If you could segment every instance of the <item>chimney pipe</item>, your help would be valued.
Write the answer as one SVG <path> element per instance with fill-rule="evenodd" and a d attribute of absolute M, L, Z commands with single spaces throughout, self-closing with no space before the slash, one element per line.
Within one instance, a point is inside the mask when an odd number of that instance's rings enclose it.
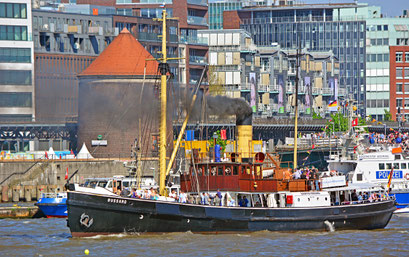
<path fill-rule="evenodd" d="M 249 114 L 241 116 L 237 116 L 236 118 L 237 140 L 237 153 L 241 156 L 242 162 L 249 162 L 251 157 L 252 157 L 252 113 L 249 113 Z"/>

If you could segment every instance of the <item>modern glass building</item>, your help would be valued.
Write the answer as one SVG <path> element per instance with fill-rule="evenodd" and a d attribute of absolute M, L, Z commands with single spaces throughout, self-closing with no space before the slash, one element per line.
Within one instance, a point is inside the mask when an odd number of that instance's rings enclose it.
<path fill-rule="evenodd" d="M 390 83 L 391 70 L 390 69 L 390 60 L 396 57 L 390 55 L 390 46 L 409 46 L 409 18 L 399 17 L 382 17 L 380 7 L 372 6 L 361 6 L 358 11 L 360 15 L 364 15 L 366 20 L 366 80 L 367 84 L 366 89 L 366 97 L 367 115 L 379 121 L 384 120 L 385 110 L 390 111 L 393 115 L 397 110 L 393 110 L 389 100 L 391 97 L 390 92 L 396 92 L 396 98 L 399 99 L 405 92 L 401 83 Z"/>
<path fill-rule="evenodd" d="M 0 2 L 0 122 L 30 122 L 35 120 L 34 59 L 32 35 L 31 12 L 31 0 L 11 0 Z"/>
<path fill-rule="evenodd" d="M 339 85 L 341 89 L 346 89 L 347 95 L 338 97 L 351 98 L 356 100 L 361 115 L 366 115 L 366 71 L 366 22 L 363 17 L 358 14 L 359 5 L 353 3 L 349 4 L 321 4 L 265 7 L 244 9 L 237 11 L 240 23 L 240 27 L 251 33 L 254 41 L 257 46 L 268 46 L 277 43 L 284 49 L 297 49 L 299 41 L 302 48 L 312 52 L 317 51 L 332 51 L 340 63 Z"/>
<path fill-rule="evenodd" d="M 209 0 L 208 4 L 209 6 L 209 29 L 223 29 L 223 11 L 228 10 L 237 10 L 242 9 L 243 3 L 243 1 L 237 0 Z"/>

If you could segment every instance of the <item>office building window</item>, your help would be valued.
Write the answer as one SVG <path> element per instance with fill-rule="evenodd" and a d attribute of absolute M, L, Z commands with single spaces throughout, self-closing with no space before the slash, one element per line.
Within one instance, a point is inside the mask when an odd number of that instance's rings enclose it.
<path fill-rule="evenodd" d="M 0 93 L 0 107 L 32 107 L 32 94 L 30 93 L 10 93 L 6 92 L 4 93 Z"/>
<path fill-rule="evenodd" d="M 403 105 L 403 99 L 396 99 L 396 108 L 404 106 Z"/>
<path fill-rule="evenodd" d="M 6 40 L 23 41 L 27 41 L 28 39 L 27 31 L 27 27 L 25 26 L 0 26 L 0 40 Z"/>
<path fill-rule="evenodd" d="M 0 85 L 31 85 L 32 83 L 32 74 L 30 70 L 0 70 Z"/>
<path fill-rule="evenodd" d="M 405 62 L 408 63 L 409 63 L 409 52 L 406 52 L 405 55 Z"/>
<path fill-rule="evenodd" d="M 398 83 L 397 85 L 396 83 L 396 92 L 398 93 L 402 93 L 403 92 L 402 89 L 402 83 Z"/>
<path fill-rule="evenodd" d="M 396 62 L 402 62 L 403 54 L 402 52 L 396 52 Z"/>
<path fill-rule="evenodd" d="M 388 25 L 384 25 L 384 31 L 388 31 Z"/>
<path fill-rule="evenodd" d="M 409 83 L 405 83 L 404 87 L 405 93 L 406 94 L 408 94 L 409 92 Z"/>
<path fill-rule="evenodd" d="M 405 79 L 409 79 L 409 67 L 405 67 L 404 70 L 404 77 Z"/>
<path fill-rule="evenodd" d="M 401 67 L 397 67 L 396 70 L 396 78 L 398 79 L 402 79 L 403 77 L 403 73 L 402 75 L 403 71 L 403 68 Z"/>
<path fill-rule="evenodd" d="M 31 61 L 31 50 L 28 48 L 0 48 L 0 63 L 30 63 Z"/>
<path fill-rule="evenodd" d="M 26 19 L 27 17 L 27 9 L 26 4 L 12 3 L 0 3 L 0 18 L 13 18 Z"/>

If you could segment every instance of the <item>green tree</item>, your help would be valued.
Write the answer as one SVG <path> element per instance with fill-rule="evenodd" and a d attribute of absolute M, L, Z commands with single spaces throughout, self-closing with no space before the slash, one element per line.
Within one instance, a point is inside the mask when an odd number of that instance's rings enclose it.
<path fill-rule="evenodd" d="M 349 125 L 349 118 L 345 116 L 340 112 L 336 112 L 338 113 L 331 114 L 331 119 L 327 121 L 326 126 L 323 130 L 328 133 L 337 132 L 344 132 L 348 131 Z M 363 126 L 367 125 L 365 119 L 359 117 L 358 122 L 358 126 Z M 367 127 L 366 129 L 365 127 L 365 131 L 368 131 Z"/>
<path fill-rule="evenodd" d="M 312 117 L 314 120 L 321 119 L 322 119 L 322 117 L 318 112 L 317 114 L 314 110 L 312 116 Z"/>
<path fill-rule="evenodd" d="M 225 150 L 227 144 L 227 140 L 221 139 L 221 132 L 222 131 L 218 130 L 214 133 L 217 135 L 216 144 L 220 145 L 221 149 L 222 154 Z M 211 148 L 214 147 L 214 140 L 213 138 L 208 141 Z"/>
<path fill-rule="evenodd" d="M 386 121 L 392 121 L 392 116 L 390 112 L 391 111 L 389 111 L 386 109 L 384 109 L 384 114 L 385 112 L 384 119 Z"/>
<path fill-rule="evenodd" d="M 349 123 L 348 117 L 344 116 L 341 112 L 336 112 L 338 113 L 331 114 L 331 119 L 327 121 L 326 126 L 324 129 L 324 131 L 328 133 L 337 132 L 344 132 L 348 130 L 348 121 Z"/>

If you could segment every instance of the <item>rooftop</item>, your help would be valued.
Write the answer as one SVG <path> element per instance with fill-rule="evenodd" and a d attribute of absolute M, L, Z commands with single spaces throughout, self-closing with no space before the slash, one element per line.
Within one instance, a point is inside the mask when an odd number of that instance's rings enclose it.
<path fill-rule="evenodd" d="M 158 62 L 154 60 L 149 61 L 146 59 L 155 59 L 133 36 L 125 27 L 120 33 L 104 51 L 93 61 L 89 67 L 80 74 L 80 76 L 107 75 L 133 76 L 138 75 L 144 75 L 145 68 L 146 66 L 146 71 L 145 75 L 158 75 Z"/>

